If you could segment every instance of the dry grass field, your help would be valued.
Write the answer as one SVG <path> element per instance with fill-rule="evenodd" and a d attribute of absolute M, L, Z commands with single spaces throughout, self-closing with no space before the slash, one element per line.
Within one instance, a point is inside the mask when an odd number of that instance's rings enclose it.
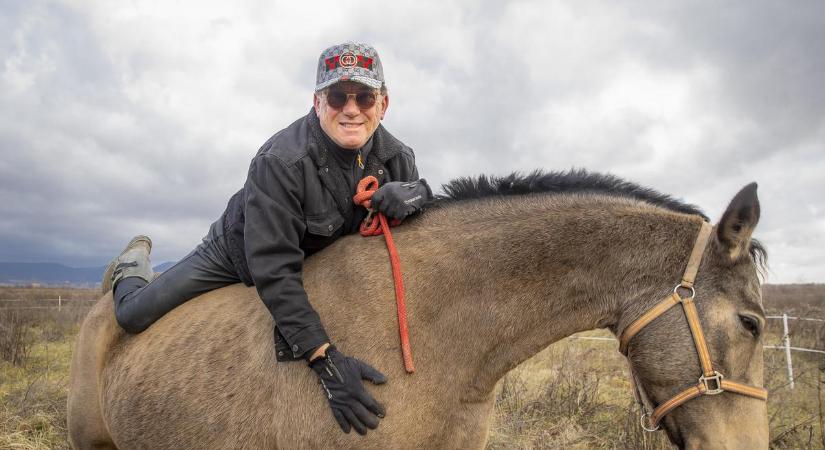
<path fill-rule="evenodd" d="M 616 342 L 567 339 L 553 345 L 513 371 L 501 383 L 488 449 L 670 449 L 662 433 L 648 434 L 640 430 L 624 361 L 617 351 Z M 91 303 L 98 295 L 97 291 L 50 288 L 0 288 L 0 449 L 66 449 L 65 408 L 69 361 L 77 329 Z M 770 392 L 769 408 L 772 448 L 781 449 L 825 448 L 822 387 L 825 380 L 825 359 L 821 354 L 794 352 L 795 389 L 789 389 L 784 351 L 765 349 L 766 384 Z M 825 285 L 769 285 L 763 289 L 768 314 L 784 313 L 825 319 Z M 825 349 L 825 323 L 792 321 L 790 325 L 792 346 Z M 783 331 L 780 320 L 769 320 L 765 345 L 781 345 Z M 584 336 L 609 336 L 603 332 L 593 331 Z M 63 305 L 57 309 L 58 295 Z"/>
<path fill-rule="evenodd" d="M 56 449 L 69 448 L 66 438 L 66 404 L 69 363 L 75 336 L 82 320 L 92 303 L 99 295 L 99 291 L 92 290 L 47 288 L 0 288 L 0 449 Z M 58 296 L 63 302 L 58 310 Z"/>

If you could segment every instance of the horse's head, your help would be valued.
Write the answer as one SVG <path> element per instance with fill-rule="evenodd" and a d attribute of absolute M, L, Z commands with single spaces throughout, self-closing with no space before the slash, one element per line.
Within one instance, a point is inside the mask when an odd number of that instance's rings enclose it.
<path fill-rule="evenodd" d="M 703 252 L 701 232 L 694 249 L 698 271 L 694 280 L 683 281 L 673 297 L 646 301 L 646 311 L 659 307 L 659 315 L 654 312 L 624 328 L 623 347 L 630 361 L 641 399 L 649 414 L 642 418 L 645 427 L 661 426 L 666 430 L 671 440 L 681 448 L 698 448 L 749 449 L 768 448 L 768 425 L 765 392 L 761 389 L 763 378 L 762 333 L 765 323 L 757 271 L 764 254 L 758 243 L 750 239 L 759 218 L 759 206 L 755 183 L 744 187 L 734 198 L 718 223 L 708 234 Z M 703 362 L 701 338 L 696 335 L 704 335 L 708 355 Z M 689 317 L 696 311 L 698 320 L 691 326 Z"/>

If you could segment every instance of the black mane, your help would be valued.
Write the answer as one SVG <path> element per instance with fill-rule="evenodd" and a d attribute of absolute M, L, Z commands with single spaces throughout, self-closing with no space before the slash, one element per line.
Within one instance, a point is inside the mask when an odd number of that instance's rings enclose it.
<path fill-rule="evenodd" d="M 568 171 L 545 172 L 539 169 L 525 176 L 517 172 L 501 177 L 482 175 L 476 177 L 460 177 L 441 186 L 445 194 L 438 195 L 433 206 L 444 205 L 465 200 L 536 193 L 595 193 L 610 196 L 634 199 L 681 213 L 701 216 L 707 221 L 707 216 L 697 207 L 656 191 L 622 179 L 614 175 L 589 172 L 583 169 L 572 169 Z"/>
<path fill-rule="evenodd" d="M 444 206 L 465 200 L 536 193 L 595 193 L 604 195 L 638 200 L 676 212 L 700 216 L 709 223 L 709 218 L 697 207 L 656 191 L 622 179 L 614 175 L 589 172 L 583 169 L 572 169 L 568 171 L 545 172 L 539 169 L 525 176 L 517 172 L 501 177 L 482 175 L 475 177 L 463 177 L 452 180 L 442 186 L 444 194 L 437 195 L 431 206 L 435 207 Z M 749 253 L 763 276 L 767 266 L 767 250 L 757 239 L 751 239 Z"/>

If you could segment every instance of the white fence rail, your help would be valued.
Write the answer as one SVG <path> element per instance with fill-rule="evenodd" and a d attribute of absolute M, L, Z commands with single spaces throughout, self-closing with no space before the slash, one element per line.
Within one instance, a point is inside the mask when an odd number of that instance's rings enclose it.
<path fill-rule="evenodd" d="M 17 310 L 53 309 L 56 308 L 59 312 L 65 307 L 85 307 L 92 306 L 97 299 L 83 299 L 63 300 L 61 295 L 56 298 L 34 299 L 0 299 L 0 311 Z M 55 302 L 55 305 L 20 306 L 16 304 L 31 303 L 42 303 L 44 302 Z"/>
<path fill-rule="evenodd" d="M 797 347 L 774 346 L 766 345 L 767 346 L 763 346 L 763 348 L 772 349 L 784 349 L 788 348 L 792 351 L 796 351 L 816 353 L 825 354 L 825 351 L 821 350 L 810 349 Z"/>
<path fill-rule="evenodd" d="M 787 316 L 787 319 L 798 320 L 806 321 L 825 322 L 825 319 L 811 318 L 797 317 L 791 316 Z M 780 316 L 766 316 L 766 318 L 771 319 L 780 319 L 784 318 L 787 314 L 784 314 Z"/>

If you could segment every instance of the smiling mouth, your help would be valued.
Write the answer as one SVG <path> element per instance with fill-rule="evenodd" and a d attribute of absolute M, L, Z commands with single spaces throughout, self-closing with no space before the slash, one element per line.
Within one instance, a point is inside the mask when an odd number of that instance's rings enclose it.
<path fill-rule="evenodd" d="M 340 123 L 341 126 L 346 129 L 355 129 L 359 128 L 362 124 L 358 123 Z"/>

